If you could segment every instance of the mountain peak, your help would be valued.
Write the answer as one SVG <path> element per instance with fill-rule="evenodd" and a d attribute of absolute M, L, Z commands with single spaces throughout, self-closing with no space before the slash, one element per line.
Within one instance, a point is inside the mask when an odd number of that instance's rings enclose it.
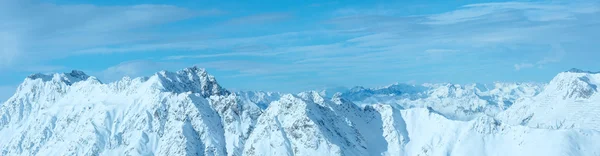
<path fill-rule="evenodd" d="M 314 91 L 309 91 L 305 92 L 302 92 L 297 95 L 299 97 L 303 99 L 304 100 L 319 104 L 323 104 L 325 100 L 322 95 L 318 92 Z"/>
<path fill-rule="evenodd" d="M 161 83 L 164 88 L 164 90 L 177 93 L 186 92 L 200 93 L 204 97 L 208 97 L 212 95 L 229 95 L 230 92 L 221 87 L 217 82 L 214 76 L 208 74 L 205 69 L 194 66 L 193 67 L 185 68 L 181 70 L 174 73 L 167 71 L 162 71 L 157 73 L 153 76 Z"/>
<path fill-rule="evenodd" d="M 196 66 L 192 66 L 192 67 L 185 68 L 177 72 L 178 73 L 182 74 L 185 73 L 193 73 L 197 75 L 205 76 L 209 75 L 208 74 L 204 68 L 200 68 Z"/>
<path fill-rule="evenodd" d="M 68 73 L 69 76 L 77 78 L 84 80 L 90 77 L 91 76 L 89 76 L 82 71 L 76 70 L 72 70 L 71 73 Z"/>
<path fill-rule="evenodd" d="M 576 68 L 573 68 L 565 72 L 574 73 L 585 73 L 592 74 L 596 74 L 600 73 L 600 72 L 595 72 L 587 71 Z"/>
<path fill-rule="evenodd" d="M 586 99 L 592 97 L 597 91 L 597 87 L 600 81 L 600 75 L 596 75 L 600 72 L 591 72 L 574 68 L 568 71 L 559 74 L 554 78 L 552 79 L 545 90 L 545 92 L 549 92 L 547 94 L 559 95 L 563 95 L 564 99 L 578 98 L 582 98 Z"/>
<path fill-rule="evenodd" d="M 45 74 L 39 73 L 28 76 L 26 80 L 29 79 L 34 80 L 41 79 L 43 83 L 44 82 L 50 81 L 63 82 L 69 85 L 73 84 L 80 81 L 84 81 L 91 77 L 89 76 L 82 71 L 77 70 L 73 70 L 69 73 L 63 73 Z"/>
<path fill-rule="evenodd" d="M 150 80 L 158 84 L 161 90 L 169 92 L 180 93 L 186 92 L 199 93 L 204 97 L 208 97 L 212 95 L 228 95 L 231 93 L 220 86 L 214 76 L 208 74 L 204 68 L 200 68 L 196 66 L 182 69 L 176 72 L 172 72 L 164 70 L 156 73 L 152 76 L 143 80 L 145 81 Z M 41 83 L 52 82 L 64 83 L 69 86 L 81 81 L 85 81 L 89 80 L 101 83 L 99 80 L 94 77 L 90 76 L 79 70 L 72 70 L 71 72 L 63 73 L 42 74 L 42 73 L 33 74 L 27 77 L 21 85 L 37 85 L 41 79 Z"/>

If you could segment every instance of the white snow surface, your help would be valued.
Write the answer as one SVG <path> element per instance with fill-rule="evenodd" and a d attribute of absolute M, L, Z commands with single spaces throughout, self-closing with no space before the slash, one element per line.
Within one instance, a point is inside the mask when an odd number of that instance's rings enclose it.
<path fill-rule="evenodd" d="M 480 156 L 513 155 L 517 156 L 542 155 L 571 155 L 600 156 L 600 96 L 597 92 L 597 86 L 600 82 L 600 74 L 576 70 L 560 73 L 549 84 L 517 83 L 497 83 L 491 86 L 479 84 L 464 85 L 450 84 L 432 84 L 416 85 L 396 84 L 385 87 L 369 89 L 358 87 L 329 97 L 324 91 L 311 91 L 294 94 L 252 91 L 231 93 L 219 85 L 214 77 L 201 68 L 193 67 L 176 72 L 161 71 L 149 77 L 131 78 L 126 77 L 117 82 L 106 84 L 79 71 L 49 75 L 37 74 L 27 77 L 12 97 L 0 107 L 0 155 L 206 155 L 309 155 L 391 155 L 422 156 L 471 155 Z"/>

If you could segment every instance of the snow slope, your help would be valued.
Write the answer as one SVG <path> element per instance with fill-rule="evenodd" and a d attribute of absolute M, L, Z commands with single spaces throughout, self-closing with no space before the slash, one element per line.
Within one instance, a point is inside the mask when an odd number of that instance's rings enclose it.
<path fill-rule="evenodd" d="M 295 94 L 287 94 L 263 92 L 230 92 L 220 86 L 215 79 L 203 69 L 192 67 L 175 72 L 161 71 L 149 77 L 125 78 L 117 82 L 106 84 L 79 71 L 49 75 L 37 74 L 27 77 L 12 97 L 0 107 L 0 155 L 408 155 L 591 155 L 600 155 L 600 133 L 595 126 L 596 106 L 593 101 L 598 101 L 595 87 L 599 79 L 598 75 L 590 72 L 566 72 L 560 74 L 542 90 L 543 85 L 514 83 L 497 83 L 493 87 L 477 84 L 464 86 L 451 84 L 404 85 L 400 84 L 374 89 L 356 88 L 344 93 L 334 94 L 312 91 Z M 557 128 L 531 125 L 545 122 L 552 123 L 563 118 L 567 124 L 573 122 L 576 126 Z M 578 112 L 573 114 L 555 110 L 559 109 Z M 548 98 L 555 102 L 539 103 Z M 519 122 L 524 118 L 530 118 L 527 123 Z"/>

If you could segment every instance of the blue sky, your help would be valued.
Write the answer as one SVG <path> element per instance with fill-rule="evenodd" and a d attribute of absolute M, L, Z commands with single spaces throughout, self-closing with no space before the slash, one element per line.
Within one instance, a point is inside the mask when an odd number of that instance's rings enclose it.
<path fill-rule="evenodd" d="M 124 76 L 146 76 L 163 69 L 172 71 L 195 65 L 206 69 L 218 79 L 224 87 L 235 90 L 258 90 L 292 92 L 329 87 L 356 86 L 376 87 L 398 82 L 414 83 L 443 82 L 459 83 L 522 82 L 546 82 L 559 72 L 575 67 L 590 70 L 600 70 L 600 1 L 476 1 L 472 0 L 398 1 L 263 1 L 259 2 L 211 1 L 180 1 L 172 2 L 153 0 L 144 1 L 122 0 L 89 1 L 55 0 L 42 1 L 0 0 L 0 102 L 10 96 L 26 76 L 35 73 L 66 72 L 77 68 L 106 82 L 117 80 Z"/>

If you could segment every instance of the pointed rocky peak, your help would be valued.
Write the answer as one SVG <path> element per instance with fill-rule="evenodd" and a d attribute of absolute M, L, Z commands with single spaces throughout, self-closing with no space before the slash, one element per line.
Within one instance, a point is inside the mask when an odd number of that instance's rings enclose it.
<path fill-rule="evenodd" d="M 196 75 L 200 77 L 208 77 L 206 78 L 212 77 L 213 81 L 214 79 L 214 77 L 213 76 L 208 74 L 204 68 L 199 68 L 196 66 L 192 66 L 194 67 L 185 68 L 179 71 L 177 71 L 177 74 L 182 75 Z"/>
<path fill-rule="evenodd" d="M 332 97 L 332 99 L 341 99 L 342 97 L 342 93 L 340 92 L 336 92 Z"/>
<path fill-rule="evenodd" d="M 208 74 L 205 69 L 194 66 L 195 67 L 186 68 L 176 72 L 162 71 L 157 73 L 151 77 L 155 77 L 158 82 L 162 84 L 163 89 L 166 91 L 178 93 L 186 92 L 199 93 L 204 97 L 208 97 L 212 95 L 228 95 L 231 93 L 220 86 L 214 76 Z"/>
<path fill-rule="evenodd" d="M 332 102 L 339 105 L 347 103 L 351 103 L 350 100 L 349 100 L 345 98 L 344 97 L 342 93 L 338 92 L 339 93 L 334 94 L 331 99 Z"/>
<path fill-rule="evenodd" d="M 360 110 L 360 107 L 351 101 L 343 97 L 341 93 L 337 93 L 330 99 L 330 103 L 331 102 L 336 105 L 334 108 L 341 108 L 347 110 Z"/>
<path fill-rule="evenodd" d="M 68 73 L 68 75 L 74 78 L 85 79 L 89 78 L 91 76 L 86 75 L 83 71 L 76 70 L 72 70 L 72 72 L 70 73 Z"/>
<path fill-rule="evenodd" d="M 321 94 L 315 91 L 310 91 L 306 92 L 302 92 L 297 95 L 299 97 L 306 101 L 307 101 L 319 104 L 323 104 L 325 101 L 325 100 Z"/>

